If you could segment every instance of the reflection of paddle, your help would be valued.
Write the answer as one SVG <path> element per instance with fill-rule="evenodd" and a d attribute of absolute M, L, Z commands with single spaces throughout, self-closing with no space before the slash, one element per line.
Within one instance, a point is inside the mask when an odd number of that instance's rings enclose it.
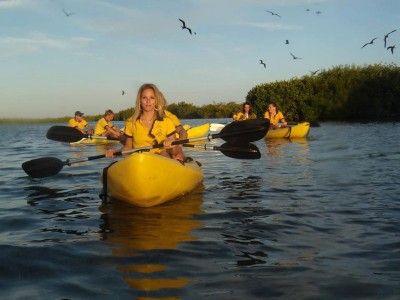
<path fill-rule="evenodd" d="M 220 138 L 228 142 L 238 144 L 246 144 L 250 142 L 258 140 L 264 137 L 268 130 L 269 126 L 269 121 L 265 119 L 255 119 L 257 120 L 235 121 L 225 126 L 219 133 L 213 134 L 208 134 L 207 136 L 190 139 L 181 142 L 184 143 Z M 84 134 L 75 128 L 64 126 L 52 126 L 47 133 L 47 138 L 52 140 L 64 142 L 76 142 L 84 138 L 90 138 L 92 135 Z"/>
<path fill-rule="evenodd" d="M 227 143 L 225 143 L 220 146 L 212 146 L 204 144 L 204 145 L 187 144 L 183 144 L 184 147 L 196 148 L 206 150 L 210 150 L 219 151 L 225 155 L 232 158 L 243 159 L 259 159 L 261 156 L 259 149 L 255 145 L 250 143 L 246 145 L 238 145 Z"/>
<path fill-rule="evenodd" d="M 54 157 L 45 157 L 31 160 L 23 163 L 22 166 L 23 170 L 30 176 L 34 178 L 41 178 L 55 175 L 59 173 L 65 165 L 69 166 L 73 164 L 97 159 L 104 158 L 104 154 L 100 155 L 92 156 L 80 159 L 72 160 L 68 159 L 64 161 Z M 228 143 L 226 143 L 218 147 L 216 146 L 211 149 L 220 151 L 225 155 L 232 158 L 245 159 L 257 159 L 261 157 L 261 155 L 258 149 L 255 145 L 251 144 L 232 145 Z M 119 151 L 113 154 L 120 157 L 123 154 L 131 154 L 129 153 L 148 151 L 157 148 L 162 148 L 162 144 L 149 147 L 144 147 L 123 151 Z M 191 140 L 179 140 L 173 142 L 173 145 L 184 144 Z M 190 147 L 195 147 L 195 145 L 190 145 Z"/>

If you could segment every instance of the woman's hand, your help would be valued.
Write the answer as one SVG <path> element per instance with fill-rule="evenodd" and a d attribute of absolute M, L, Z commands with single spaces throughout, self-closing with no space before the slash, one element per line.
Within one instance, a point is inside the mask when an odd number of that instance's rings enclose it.
<path fill-rule="evenodd" d="M 113 158 L 114 157 L 114 153 L 117 151 L 114 149 L 109 149 L 105 151 L 105 157 L 109 158 Z"/>

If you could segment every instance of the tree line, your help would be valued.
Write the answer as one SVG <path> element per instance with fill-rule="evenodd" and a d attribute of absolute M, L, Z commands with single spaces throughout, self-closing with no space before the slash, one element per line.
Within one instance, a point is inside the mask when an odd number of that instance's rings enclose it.
<path fill-rule="evenodd" d="M 400 120 L 400 67 L 394 64 L 386 65 L 378 64 L 363 66 L 348 65 L 335 67 L 329 70 L 324 70 L 315 76 L 305 76 L 285 81 L 279 81 L 257 85 L 249 91 L 246 100 L 252 104 L 255 112 L 258 116 L 262 116 L 269 102 L 276 102 L 281 111 L 285 114 L 287 120 L 298 121 L 325 121 L 329 120 L 346 121 L 373 121 Z"/>
<path fill-rule="evenodd" d="M 373 121 L 400 120 L 400 67 L 395 64 L 373 64 L 375 65 L 358 66 L 352 65 L 338 66 L 328 70 L 323 70 L 316 75 L 269 83 L 260 84 L 252 88 L 246 96 L 246 100 L 252 104 L 254 111 L 258 117 L 262 117 L 269 103 L 274 101 L 289 121 L 301 121 L 306 120 L 312 122 L 332 120 L 343 121 Z M 241 110 L 242 103 L 232 102 L 207 104 L 199 106 L 182 101 L 177 103 L 171 103 L 167 109 L 182 119 L 211 118 L 230 118 L 236 112 Z M 0 123 L 66 122 L 70 117 L 63 117 L 59 118 L 35 119 L 0 119 Z M 115 120 L 124 121 L 133 115 L 133 107 L 115 113 Z M 97 121 L 102 115 L 85 116 L 88 121 Z"/>

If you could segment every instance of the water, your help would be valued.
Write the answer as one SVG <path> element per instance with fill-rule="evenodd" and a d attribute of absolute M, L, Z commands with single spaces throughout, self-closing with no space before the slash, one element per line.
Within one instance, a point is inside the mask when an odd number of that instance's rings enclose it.
<path fill-rule="evenodd" d="M 98 196 L 101 190 L 100 171 L 111 161 L 104 159 L 63 168 L 57 176 L 32 180 L 21 169 L 21 163 L 34 158 L 52 156 L 62 159 L 85 157 L 102 153 L 105 147 L 74 147 L 44 139 L 49 125 L 4 125 L 0 127 L 2 156 L 0 163 L 0 298 L 5 299 L 315 299 L 400 299 L 400 146 L 399 123 L 368 124 L 324 123 L 320 127 L 312 128 L 308 139 L 295 141 L 281 140 L 256 142 L 263 156 L 258 161 L 244 161 L 225 157 L 219 152 L 193 150 L 187 152 L 202 163 L 205 175 L 204 184 L 190 195 L 162 206 L 147 209 L 132 207 L 119 202 L 103 203 Z M 192 124 L 200 124 L 203 120 L 186 120 Z"/>

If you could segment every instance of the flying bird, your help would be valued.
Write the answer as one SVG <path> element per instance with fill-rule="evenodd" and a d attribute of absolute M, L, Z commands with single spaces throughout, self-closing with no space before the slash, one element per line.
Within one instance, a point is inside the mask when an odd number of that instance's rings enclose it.
<path fill-rule="evenodd" d="M 385 35 L 384 38 L 384 47 L 386 48 L 387 43 L 387 39 L 390 34 L 398 30 L 396 29 L 393 30 Z"/>
<path fill-rule="evenodd" d="M 321 14 L 323 12 L 319 11 L 314 12 L 317 14 Z"/>
<path fill-rule="evenodd" d="M 184 20 L 180 19 L 178 19 L 182 24 L 182 30 L 187 29 L 190 34 L 192 35 L 192 31 L 191 28 L 187 27 Z M 196 34 L 196 32 L 193 33 Z"/>
<path fill-rule="evenodd" d="M 266 68 L 266 64 L 262 61 L 264 60 L 260 60 L 260 65 L 261 63 L 264 67 L 265 68 Z"/>
<path fill-rule="evenodd" d="M 319 71 L 319 69 L 315 71 L 310 71 L 311 75 L 312 76 L 316 75 Z"/>
<path fill-rule="evenodd" d="M 266 10 L 266 12 L 270 13 L 272 16 L 282 17 L 280 15 L 274 12 Z"/>
<path fill-rule="evenodd" d="M 126 93 L 123 89 L 121 92 L 122 96 L 126 94 Z"/>
<path fill-rule="evenodd" d="M 286 39 L 285 44 L 289 44 L 289 40 Z"/>
<path fill-rule="evenodd" d="M 308 12 L 310 12 L 310 9 L 308 8 L 305 10 Z"/>
<path fill-rule="evenodd" d="M 62 10 L 66 17 L 68 17 L 74 14 L 73 12 L 68 12 L 63 8 Z"/>
<path fill-rule="evenodd" d="M 369 42 L 364 44 L 361 48 L 363 48 L 368 45 L 371 44 L 372 45 L 377 38 L 376 37 L 374 38 Z"/>
<path fill-rule="evenodd" d="M 392 54 L 393 54 L 393 53 L 395 46 L 396 45 L 392 45 L 392 46 L 387 47 L 387 50 L 390 50 Z"/>
<path fill-rule="evenodd" d="M 302 59 L 303 58 L 297 57 L 293 54 L 290 52 L 290 54 L 294 60 L 298 59 Z"/>

